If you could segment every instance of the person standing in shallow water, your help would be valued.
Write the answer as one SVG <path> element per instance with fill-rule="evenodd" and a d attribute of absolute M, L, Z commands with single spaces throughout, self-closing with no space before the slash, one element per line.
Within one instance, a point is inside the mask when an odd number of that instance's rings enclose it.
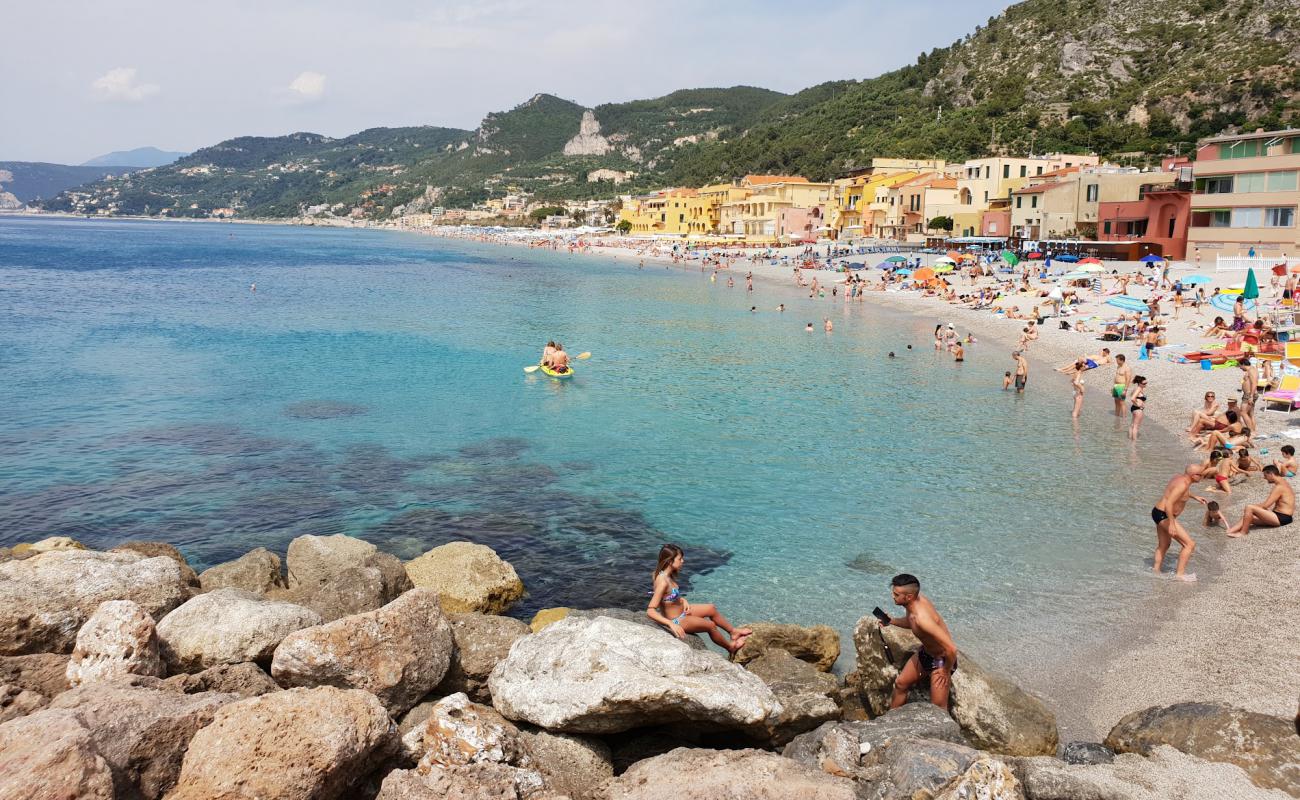
<path fill-rule="evenodd" d="M 1204 477 L 1202 465 L 1194 464 L 1188 466 L 1183 473 L 1175 476 L 1168 483 L 1161 498 L 1150 512 L 1156 527 L 1157 544 L 1154 553 L 1153 573 L 1160 574 L 1165 556 L 1172 542 L 1177 541 L 1181 548 L 1176 567 L 1175 578 L 1184 581 L 1196 581 L 1196 575 L 1185 571 L 1196 544 L 1178 519 L 1190 498 L 1207 505 L 1209 500 L 1191 494 L 1192 486 Z"/>
<path fill-rule="evenodd" d="M 922 677 L 929 677 L 931 703 L 947 711 L 952 675 L 957 669 L 957 649 L 946 624 L 929 599 L 920 593 L 919 579 L 909 574 L 899 574 L 891 580 L 892 601 L 906 610 L 905 616 L 878 622 L 882 628 L 892 625 L 909 629 L 921 643 L 921 648 L 910 657 L 895 681 L 890 705 L 891 709 L 905 705 L 909 691 Z"/>
<path fill-rule="evenodd" d="M 713 604 L 690 604 L 680 591 L 677 578 L 684 561 L 683 549 L 674 544 L 666 544 L 661 547 L 653 577 L 654 589 L 647 610 L 650 619 L 666 627 L 678 638 L 684 640 L 687 634 L 706 632 L 713 642 L 733 655 L 742 648 L 752 631 L 747 628 L 735 629 Z"/>

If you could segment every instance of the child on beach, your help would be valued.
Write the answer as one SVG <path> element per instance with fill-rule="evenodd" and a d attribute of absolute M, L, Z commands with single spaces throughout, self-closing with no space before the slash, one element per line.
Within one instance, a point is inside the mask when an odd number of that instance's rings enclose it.
<path fill-rule="evenodd" d="M 1220 509 L 1218 501 L 1208 501 L 1206 505 L 1206 510 L 1204 522 L 1204 527 L 1220 527 L 1227 528 L 1228 524 Z"/>
<path fill-rule="evenodd" d="M 1284 457 L 1281 461 L 1275 460 L 1274 464 L 1285 477 L 1293 477 L 1296 475 L 1298 466 L 1294 446 L 1290 445 L 1284 445 L 1280 448 Z"/>
<path fill-rule="evenodd" d="M 1012 384 L 1012 375 L 1010 371 L 1004 372 L 1004 379 L 1002 388 L 1004 391 L 1009 389 Z"/>

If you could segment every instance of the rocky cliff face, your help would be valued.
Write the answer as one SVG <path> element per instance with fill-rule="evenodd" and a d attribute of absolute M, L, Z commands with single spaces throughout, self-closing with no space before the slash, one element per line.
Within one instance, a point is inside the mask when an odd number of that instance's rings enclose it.
<path fill-rule="evenodd" d="M 586 110 L 583 114 L 578 133 L 564 145 L 563 152 L 564 156 L 602 156 L 614 149 L 600 133 L 601 127 L 594 114 L 591 110 Z"/>

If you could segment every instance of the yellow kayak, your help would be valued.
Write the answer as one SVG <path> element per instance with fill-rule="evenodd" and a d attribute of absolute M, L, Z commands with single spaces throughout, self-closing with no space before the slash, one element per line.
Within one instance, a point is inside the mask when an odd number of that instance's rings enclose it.
<path fill-rule="evenodd" d="M 570 366 L 565 372 L 559 372 L 546 365 L 541 365 L 541 371 L 545 374 L 553 378 L 560 379 L 568 379 L 573 377 L 574 371 Z"/>

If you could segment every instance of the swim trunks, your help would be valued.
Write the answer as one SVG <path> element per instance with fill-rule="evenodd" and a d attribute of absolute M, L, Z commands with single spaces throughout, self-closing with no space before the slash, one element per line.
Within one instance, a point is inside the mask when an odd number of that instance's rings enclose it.
<path fill-rule="evenodd" d="M 922 649 L 917 651 L 917 656 L 921 674 L 928 674 L 936 668 L 942 668 L 946 661 L 941 657 L 932 657 L 926 650 Z M 956 673 L 958 666 L 955 658 L 951 671 Z"/>
<path fill-rule="evenodd" d="M 1153 521 L 1158 525 L 1169 518 L 1166 512 L 1157 508 L 1153 507 L 1151 514 Z"/>
<path fill-rule="evenodd" d="M 1279 522 L 1279 527 L 1286 526 L 1292 523 L 1294 517 L 1290 514 L 1286 514 L 1278 512 L 1274 512 Z"/>
<path fill-rule="evenodd" d="M 1024 390 L 1027 380 L 1027 375 L 1016 375 L 1014 383 L 1016 390 Z"/>
<path fill-rule="evenodd" d="M 1113 385 L 1112 392 L 1112 396 L 1117 399 L 1122 399 L 1126 392 L 1126 385 L 1121 383 L 1117 383 Z"/>
<path fill-rule="evenodd" d="M 1085 365 L 1089 370 L 1097 368 L 1098 365 L 1097 362 L 1091 359 L 1087 359 L 1085 362 Z"/>

